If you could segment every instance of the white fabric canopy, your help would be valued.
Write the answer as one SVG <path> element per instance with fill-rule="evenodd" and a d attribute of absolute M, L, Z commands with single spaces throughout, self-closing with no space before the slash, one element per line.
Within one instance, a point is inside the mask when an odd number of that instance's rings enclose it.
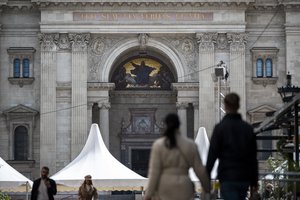
<path fill-rule="evenodd" d="M 196 145 L 197 143 L 199 153 L 203 164 L 206 165 L 209 148 L 209 140 L 207 135 L 206 130 L 204 127 L 200 127 L 197 134 L 195 141 Z M 212 171 L 211 172 L 211 177 L 212 179 L 216 179 L 217 175 L 218 159 L 215 163 L 215 164 Z M 189 173 L 190 177 L 192 181 L 196 182 L 200 181 L 199 180 L 195 174 L 194 170 L 190 168 Z"/>
<path fill-rule="evenodd" d="M 28 187 L 26 186 L 32 186 L 33 182 L 20 173 L 12 167 L 7 163 L 0 157 L 0 190 L 3 191 L 26 191 L 26 188 L 28 191 Z"/>
<path fill-rule="evenodd" d="M 70 163 L 64 168 L 52 176 L 51 178 L 55 180 L 57 184 L 69 187 L 70 188 L 66 188 L 59 187 L 59 190 L 78 190 L 78 188 L 82 183 L 84 179 L 84 176 L 89 175 L 88 174 L 92 176 L 93 185 L 100 190 L 141 190 L 145 187 L 147 179 L 139 175 L 128 168 L 122 164 L 116 159 L 112 156 L 106 147 L 101 136 L 99 128 L 97 124 L 92 124 L 88 138 L 84 147 L 79 155 Z"/>

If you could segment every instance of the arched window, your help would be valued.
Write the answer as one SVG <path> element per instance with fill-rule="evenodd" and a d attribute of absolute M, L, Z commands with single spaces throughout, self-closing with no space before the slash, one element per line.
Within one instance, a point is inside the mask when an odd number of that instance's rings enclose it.
<path fill-rule="evenodd" d="M 14 78 L 19 78 L 20 76 L 20 59 L 16 58 L 15 60 L 14 58 L 14 67 L 13 65 L 14 69 L 14 73 L 13 71 Z"/>
<path fill-rule="evenodd" d="M 265 69 L 266 73 L 266 77 L 272 77 L 273 73 L 272 75 L 272 59 L 268 58 L 267 60 L 266 58 L 266 63 L 265 64 L 266 68 Z"/>
<path fill-rule="evenodd" d="M 258 60 L 257 58 L 256 65 L 256 76 L 259 77 L 263 77 L 263 61 L 260 57 Z"/>
<path fill-rule="evenodd" d="M 17 160 L 27 160 L 28 158 L 28 131 L 26 127 L 22 126 L 18 126 L 15 130 L 14 135 L 14 159 Z"/>
<path fill-rule="evenodd" d="M 23 59 L 23 78 L 28 78 L 29 76 L 29 69 L 30 63 L 29 59 L 25 58 L 27 59 Z"/>

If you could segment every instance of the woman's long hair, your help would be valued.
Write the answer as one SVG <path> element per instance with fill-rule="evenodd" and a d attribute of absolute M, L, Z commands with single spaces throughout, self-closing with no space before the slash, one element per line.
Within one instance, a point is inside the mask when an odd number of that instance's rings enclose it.
<path fill-rule="evenodd" d="M 167 147 L 171 149 L 177 146 L 176 141 L 175 134 L 178 129 L 179 129 L 180 123 L 179 118 L 177 114 L 171 113 L 172 114 L 168 114 L 165 119 L 166 129 L 164 133 L 164 136 L 167 138 L 165 143 Z"/>

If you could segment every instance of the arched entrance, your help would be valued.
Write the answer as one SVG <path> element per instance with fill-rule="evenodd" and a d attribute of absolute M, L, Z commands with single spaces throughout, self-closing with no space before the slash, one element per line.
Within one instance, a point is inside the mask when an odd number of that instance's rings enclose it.
<path fill-rule="evenodd" d="M 161 135 L 163 130 L 163 119 L 165 115 L 171 112 L 176 112 L 177 92 L 172 90 L 171 84 L 177 81 L 176 71 L 174 70 L 174 66 L 167 57 L 158 52 L 152 48 L 148 48 L 146 53 L 141 54 L 138 48 L 133 48 L 129 51 L 123 52 L 114 63 L 110 75 L 109 82 L 115 83 L 115 90 L 110 91 L 110 109 L 109 114 L 110 128 L 110 151 L 121 160 L 121 162 L 141 175 L 146 176 L 148 169 L 148 164 L 150 151 L 153 141 Z"/>

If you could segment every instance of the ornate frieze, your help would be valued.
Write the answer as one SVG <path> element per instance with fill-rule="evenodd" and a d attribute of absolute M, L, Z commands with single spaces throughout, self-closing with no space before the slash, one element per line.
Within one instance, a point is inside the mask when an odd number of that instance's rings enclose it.
<path fill-rule="evenodd" d="M 193 0 L 189 1 L 175 0 L 163 1 L 165 0 L 157 1 L 158 0 L 139 1 L 125 0 L 121 2 L 113 2 L 109 0 L 103 1 L 83 1 L 81 0 L 69 1 L 53 0 L 55 1 L 43 0 L 32 0 L 33 4 L 39 7 L 45 8 L 46 7 L 52 7 L 56 6 L 63 7 L 78 7 L 83 8 L 94 7 L 92 8 L 99 7 L 109 7 L 107 8 L 115 7 L 113 8 L 126 7 L 134 8 L 141 7 L 154 7 L 159 8 L 163 7 L 170 8 L 168 7 L 175 8 L 173 7 L 182 8 L 184 7 L 189 8 L 195 8 L 206 7 L 204 8 L 213 7 L 234 7 L 232 8 L 240 7 L 244 7 L 255 1 L 253 0 L 227 0 L 226 2 L 222 1 L 195 1 Z"/>
<path fill-rule="evenodd" d="M 57 33 L 50 33 L 52 34 L 44 33 L 40 33 L 39 35 L 38 33 L 38 38 L 40 42 L 41 46 L 41 51 L 56 51 L 56 47 L 57 47 L 56 45 L 59 38 L 59 34 Z"/>
<path fill-rule="evenodd" d="M 197 33 L 196 36 L 198 40 L 197 41 L 199 45 L 199 51 L 202 52 L 209 52 L 214 51 L 214 46 L 216 42 L 218 34 L 213 32 L 209 33 Z"/>
<path fill-rule="evenodd" d="M 227 35 L 229 43 L 230 43 L 230 51 L 233 52 L 244 52 L 245 50 L 245 45 L 247 41 L 248 37 L 248 34 L 246 33 L 228 33 Z"/>
<path fill-rule="evenodd" d="M 70 33 L 69 36 L 72 46 L 72 51 L 86 51 L 87 49 L 90 38 L 90 34 L 87 33 L 83 34 L 76 34 Z"/>

